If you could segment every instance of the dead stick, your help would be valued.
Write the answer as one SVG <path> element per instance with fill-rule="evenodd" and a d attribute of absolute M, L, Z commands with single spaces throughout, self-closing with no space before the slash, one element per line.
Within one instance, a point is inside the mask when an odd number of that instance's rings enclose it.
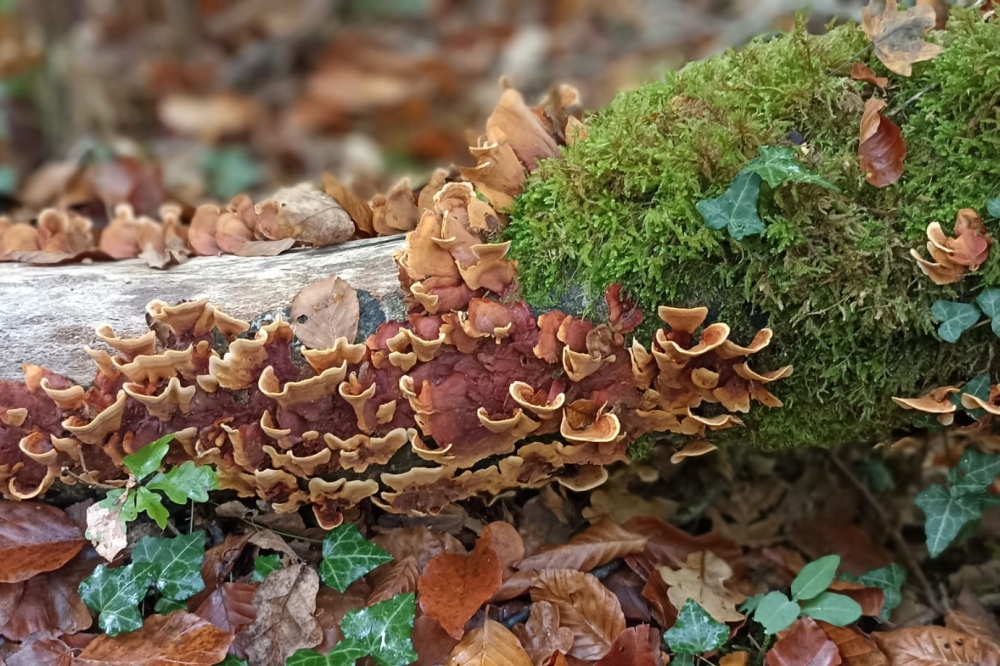
<path fill-rule="evenodd" d="M 854 485 L 879 518 L 884 525 L 896 548 L 897 553 L 904 561 L 906 567 L 916 580 L 922 589 L 927 601 L 937 614 L 943 614 L 946 608 L 935 593 L 930 583 L 924 574 L 919 564 L 902 535 L 890 519 L 876 498 L 869 489 L 853 472 L 850 467 L 832 452 L 827 450 L 827 455 L 844 478 Z"/>

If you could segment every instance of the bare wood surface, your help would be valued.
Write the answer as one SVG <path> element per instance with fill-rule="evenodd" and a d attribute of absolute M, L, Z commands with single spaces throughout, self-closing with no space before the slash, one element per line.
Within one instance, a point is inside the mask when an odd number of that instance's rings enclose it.
<path fill-rule="evenodd" d="M 120 337 L 145 333 L 145 305 L 156 298 L 170 303 L 207 297 L 230 315 L 250 320 L 261 313 L 286 307 L 297 292 L 309 283 L 335 274 L 379 300 L 399 294 L 396 268 L 391 259 L 392 251 L 403 247 L 403 236 L 356 241 L 318 250 L 300 250 L 273 257 L 193 257 L 184 264 L 157 271 L 138 260 L 55 266 L 34 266 L 0 263 L 0 379 L 22 379 L 21 363 L 39 364 L 86 385 L 94 376 L 94 366 L 82 346 L 101 346 L 94 334 L 95 327 L 108 323 Z"/>

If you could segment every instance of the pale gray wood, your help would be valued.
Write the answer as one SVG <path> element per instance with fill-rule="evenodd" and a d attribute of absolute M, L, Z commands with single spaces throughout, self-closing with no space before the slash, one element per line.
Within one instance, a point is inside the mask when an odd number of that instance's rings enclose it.
<path fill-rule="evenodd" d="M 94 334 L 95 326 L 110 324 L 118 336 L 127 337 L 146 332 L 145 305 L 156 298 L 170 303 L 207 297 L 230 315 L 249 320 L 264 312 L 283 309 L 306 284 L 335 274 L 377 299 L 397 302 L 400 294 L 392 252 L 403 247 L 403 236 L 356 241 L 317 250 L 305 249 L 271 257 L 193 257 L 183 264 L 164 270 L 153 270 L 140 260 L 45 266 L 0 263 L 0 379 L 22 379 L 21 363 L 39 364 L 85 385 L 93 379 L 94 367 L 82 346 L 101 346 Z"/>

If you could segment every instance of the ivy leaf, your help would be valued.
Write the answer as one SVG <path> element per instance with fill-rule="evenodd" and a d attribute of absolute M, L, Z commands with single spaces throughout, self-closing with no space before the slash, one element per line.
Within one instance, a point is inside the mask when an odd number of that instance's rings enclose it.
<path fill-rule="evenodd" d="M 281 561 L 280 555 L 276 554 L 271 555 L 257 556 L 254 561 L 254 570 L 251 576 L 251 582 L 262 582 L 271 572 L 282 568 L 283 564 Z"/>
<path fill-rule="evenodd" d="M 344 523 L 326 535 L 322 545 L 322 559 L 319 569 L 320 576 L 325 584 L 343 593 L 351 583 L 383 564 L 392 560 L 392 556 L 376 545 L 365 540 L 360 534 L 355 524 Z"/>
<path fill-rule="evenodd" d="M 1000 338 L 1000 309 L 1000 289 L 986 289 L 976 298 L 976 302 L 984 314 L 991 319 L 991 330 Z"/>
<path fill-rule="evenodd" d="M 148 563 L 153 566 L 155 586 L 165 598 L 184 601 L 205 588 L 200 571 L 205 551 L 205 534 L 201 530 L 187 535 L 183 535 L 171 538 L 159 538 L 147 536 L 139 540 L 132 553 L 132 563 Z"/>
<path fill-rule="evenodd" d="M 157 471 L 169 449 L 169 443 L 174 438 L 174 434 L 168 434 L 145 446 L 134 454 L 124 456 L 123 460 L 124 464 L 136 480 L 140 481 L 149 475 Z"/>
<path fill-rule="evenodd" d="M 826 591 L 813 598 L 803 602 L 801 607 L 802 613 L 816 620 L 823 621 L 836 626 L 846 626 L 857 621 L 862 616 L 862 607 L 854 600 L 842 594 Z"/>
<path fill-rule="evenodd" d="M 787 181 L 802 182 L 816 185 L 839 192 L 838 188 L 817 174 L 804 167 L 797 161 L 795 151 L 790 147 L 763 146 L 759 147 L 759 156 L 748 164 L 743 170 L 759 174 L 770 187 L 774 188 Z"/>
<path fill-rule="evenodd" d="M 884 595 L 883 605 L 880 614 L 880 619 L 887 621 L 893 611 L 902 601 L 901 588 L 905 581 L 905 571 L 901 565 L 894 563 L 888 566 L 869 571 L 861 576 L 853 576 L 846 574 L 840 576 L 843 580 L 881 589 Z"/>
<path fill-rule="evenodd" d="M 171 501 L 177 504 L 185 504 L 189 499 L 199 503 L 208 502 L 208 490 L 218 489 L 218 480 L 213 468 L 206 466 L 196 466 L 193 461 L 188 460 L 178 467 L 174 467 L 166 473 L 158 472 L 146 486 L 147 488 L 164 492 Z"/>
<path fill-rule="evenodd" d="M 232 654 L 228 654 L 224 660 L 215 666 L 248 666 L 248 662 L 244 659 Z"/>
<path fill-rule="evenodd" d="M 142 486 L 138 486 L 134 489 L 134 493 L 130 493 L 130 497 L 134 497 L 134 502 L 135 508 L 134 515 L 130 518 L 126 518 L 124 508 L 122 514 L 123 518 L 128 522 L 136 517 L 139 512 L 145 511 L 149 517 L 155 521 L 158 526 L 162 529 L 166 527 L 169 517 L 169 513 L 163 505 L 161 497 L 157 494 Z"/>
<path fill-rule="evenodd" d="M 664 635 L 664 640 L 674 653 L 700 654 L 717 649 L 726 643 L 729 637 L 729 626 L 714 619 L 693 599 L 688 599 L 678 614 L 675 624 Z"/>
<path fill-rule="evenodd" d="M 989 373 L 983 373 L 966 382 L 958 393 L 949 395 L 949 399 L 957 408 L 965 410 L 972 418 L 978 419 L 983 417 L 988 413 L 980 408 L 968 409 L 963 406 L 961 399 L 962 395 L 968 394 L 979 398 L 984 401 L 988 401 L 991 388 L 991 381 Z"/>
<path fill-rule="evenodd" d="M 840 556 L 834 554 L 817 559 L 804 566 L 791 584 L 792 600 L 801 601 L 812 599 L 816 597 L 826 590 L 833 581 L 840 563 Z"/>
<path fill-rule="evenodd" d="M 138 630 L 144 622 L 137 606 L 146 594 L 154 575 L 153 567 L 148 564 L 134 564 L 110 569 L 103 564 L 97 566 L 91 575 L 82 581 L 78 588 L 80 597 L 91 610 L 99 614 L 98 621 L 99 627 L 110 636 Z"/>
<path fill-rule="evenodd" d="M 299 649 L 286 660 L 285 666 L 353 666 L 357 660 L 370 654 L 357 640 L 346 639 L 338 642 L 332 650 L 324 656 L 312 649 Z"/>
<path fill-rule="evenodd" d="M 768 594 L 759 602 L 753 618 L 763 626 L 767 634 L 775 634 L 791 625 L 799 616 L 801 609 L 798 604 L 788 599 L 786 595 L 776 590 Z"/>
<path fill-rule="evenodd" d="M 942 323 L 938 328 L 938 333 L 942 340 L 951 343 L 955 343 L 963 333 L 978 322 L 982 313 L 975 304 L 938 300 L 933 303 L 931 313 L 934 320 Z"/>
<path fill-rule="evenodd" d="M 187 605 L 186 601 L 182 601 L 161 597 L 155 604 L 154 609 L 157 614 L 166 615 L 177 610 L 187 610 Z"/>
<path fill-rule="evenodd" d="M 1000 218 L 1000 196 L 987 202 L 987 211 L 992 217 L 996 218 Z"/>
<path fill-rule="evenodd" d="M 411 637 L 415 614 L 415 594 L 411 593 L 400 595 L 366 608 L 348 612 L 344 617 L 341 628 L 344 637 L 356 641 L 371 655 L 379 666 L 406 666 L 416 660 L 418 656 L 413 648 Z"/>
<path fill-rule="evenodd" d="M 725 193 L 716 198 L 703 200 L 696 204 L 696 208 L 705 221 L 707 227 L 714 230 L 719 230 L 727 226 L 731 237 L 736 240 L 741 240 L 749 236 L 763 233 L 766 229 L 757 212 L 757 208 L 761 179 L 760 175 L 744 170 L 739 173 Z"/>
<path fill-rule="evenodd" d="M 940 485 L 932 485 L 915 497 L 915 504 L 924 512 L 926 519 L 925 527 L 927 548 L 931 557 L 935 557 L 945 550 L 965 525 L 981 517 L 981 507 L 969 497 L 954 497 Z"/>
<path fill-rule="evenodd" d="M 994 454 L 984 454 L 972 449 L 966 449 L 960 458 L 957 468 L 958 472 L 953 478 L 949 475 L 952 482 L 951 494 L 956 497 L 986 491 L 1000 475 L 1000 455 Z"/>

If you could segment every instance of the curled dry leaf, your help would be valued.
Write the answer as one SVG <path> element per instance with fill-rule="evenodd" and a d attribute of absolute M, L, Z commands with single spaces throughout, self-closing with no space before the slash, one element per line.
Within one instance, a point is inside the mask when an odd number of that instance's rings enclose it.
<path fill-rule="evenodd" d="M 737 622 L 745 617 L 736 610 L 736 606 L 746 600 L 746 595 L 727 589 L 723 583 L 732 577 L 732 570 L 726 562 L 710 552 L 692 553 L 687 559 L 683 567 L 675 571 L 661 566 L 660 573 L 662 578 L 669 586 L 668 597 L 674 608 L 680 609 L 688 599 L 693 599 L 710 615 L 719 622 Z"/>
<path fill-rule="evenodd" d="M 532 666 L 531 660 L 514 635 L 499 622 L 487 619 L 483 626 L 469 631 L 452 651 L 444 666 Z"/>
<path fill-rule="evenodd" d="M 532 604 L 527 622 L 515 626 L 513 630 L 535 666 L 540 666 L 548 663 L 553 653 L 558 652 L 565 654 L 569 652 L 572 647 L 574 639 L 573 633 L 570 629 L 560 626 L 560 618 L 558 609 L 554 604 L 544 601 Z"/>
<path fill-rule="evenodd" d="M 39 633 L 31 636 L 23 642 L 17 652 L 7 657 L 6 661 L 0 656 L 0 666 L 70 666 L 75 663 L 74 656 L 79 651 L 78 647 L 69 645 L 59 638 L 54 637 L 46 633 Z"/>
<path fill-rule="evenodd" d="M 880 77 L 875 74 L 867 64 L 860 62 L 856 62 L 852 64 L 851 75 L 852 79 L 863 81 L 871 84 L 883 89 L 888 85 L 889 81 L 888 77 Z"/>
<path fill-rule="evenodd" d="M 848 666 L 888 666 L 889 662 L 884 654 L 877 648 L 872 640 L 856 628 L 846 627 L 838 627 L 822 622 L 817 623 L 827 635 L 836 645 L 841 655 L 843 662 Z"/>
<path fill-rule="evenodd" d="M 419 573 L 416 557 L 408 556 L 401 560 L 388 563 L 378 568 L 370 574 L 373 587 L 365 605 L 369 606 L 390 599 L 397 595 L 417 591 L 417 584 Z"/>
<path fill-rule="evenodd" d="M 358 230 L 367 234 L 374 234 L 372 223 L 372 211 L 369 205 L 346 188 L 339 180 L 329 173 L 323 173 L 323 180 L 324 190 L 347 212 Z"/>
<path fill-rule="evenodd" d="M 627 531 L 606 518 L 596 523 L 580 534 L 572 538 L 567 544 L 546 548 L 520 562 L 516 567 L 522 571 L 536 571 L 549 568 L 574 569 L 586 571 L 620 557 L 642 551 L 646 544 L 646 537 Z"/>
<path fill-rule="evenodd" d="M 197 608 L 194 613 L 227 633 L 237 634 L 254 621 L 256 614 L 256 609 L 253 604 L 253 599 L 257 589 L 255 584 L 222 582 L 213 590 Z M 245 653 L 241 637 L 237 637 L 236 643 L 241 643 L 237 647 L 236 653 L 241 656 Z"/>
<path fill-rule="evenodd" d="M 659 641 L 658 633 L 646 624 L 624 630 L 616 640 L 607 654 L 597 662 L 596 666 L 662 666 L 658 645 Z"/>
<path fill-rule="evenodd" d="M 866 35 L 873 45 L 876 56 L 890 70 L 903 76 L 910 76 L 912 72 L 912 64 L 934 58 L 943 51 L 943 47 L 923 41 L 923 36 L 935 27 L 937 19 L 935 8 L 919 4 L 900 13 L 897 8 L 897 0 L 871 0 L 862 11 L 862 25 Z"/>
<path fill-rule="evenodd" d="M 860 165 L 868 183 L 876 187 L 885 187 L 894 183 L 901 177 L 906 153 L 906 145 L 899 127 L 888 118 L 880 113 L 887 105 L 885 101 L 877 98 L 870 98 L 865 105 L 861 122 L 859 152 Z"/>
<path fill-rule="evenodd" d="M 818 625 L 815 621 L 807 617 L 801 617 L 788 632 L 783 633 L 779 639 L 767 654 L 766 659 L 767 666 L 837 666 L 843 662 L 837 646 Z"/>
<path fill-rule="evenodd" d="M 573 646 L 568 655 L 581 660 L 596 660 L 607 654 L 614 642 L 625 628 L 625 619 L 617 598 L 592 575 L 567 569 L 544 569 L 538 573 L 531 594 L 533 603 L 547 601 L 558 609 L 561 625 L 571 630 L 574 635 Z"/>
<path fill-rule="evenodd" d="M 360 314 L 360 307 L 357 294 L 347 281 L 333 275 L 328 278 L 311 283 L 298 292 L 291 302 L 291 325 L 296 337 L 308 347 L 315 349 L 333 349 L 338 338 L 345 338 L 352 344 L 357 336 Z"/>
<path fill-rule="evenodd" d="M 432 531 L 425 526 L 394 529 L 374 537 L 371 541 L 392 555 L 395 561 L 399 561 L 411 556 L 416 557 L 418 570 L 423 570 L 431 559 L 443 553 L 465 554 L 466 550 L 458 539 L 451 534 Z"/>
<path fill-rule="evenodd" d="M 465 554 L 441 554 L 429 561 L 418 581 L 417 588 L 421 608 L 425 614 L 437 620 L 448 633 L 457 639 L 461 638 L 466 624 L 483 604 L 487 602 L 500 587 L 502 580 L 502 571 L 500 562 L 490 540 L 480 537 L 471 553 Z"/>
<path fill-rule="evenodd" d="M 176 611 L 166 616 L 154 615 L 147 618 L 140 630 L 115 636 L 101 635 L 94 639 L 73 662 L 74 666 L 175 666 L 180 663 L 189 666 L 211 666 L 223 660 L 233 639 L 232 634 L 219 629 L 197 615 L 183 611 Z"/>
<path fill-rule="evenodd" d="M 889 632 L 875 632 L 871 636 L 892 665 L 949 666 L 970 665 L 983 665 L 993 663 L 988 660 L 989 650 L 981 641 L 970 635 L 940 626 L 918 626 L 899 629 Z"/>
<path fill-rule="evenodd" d="M 117 555 L 127 547 L 128 543 L 123 522 L 120 518 L 120 505 L 110 508 L 102 506 L 101 503 L 94 503 L 86 510 L 87 534 L 94 544 L 98 553 L 107 561 L 113 561 Z"/>
<path fill-rule="evenodd" d="M 240 638 L 246 641 L 246 653 L 251 663 L 270 664 L 283 664 L 290 655 L 300 648 L 311 648 L 319 644 L 322 639 L 322 632 L 314 616 L 319 585 L 319 577 L 316 571 L 304 564 L 294 564 L 286 568 L 272 571 L 259 587 L 252 603 L 257 611 L 256 619 L 239 634 Z"/>
<path fill-rule="evenodd" d="M 57 570 L 78 554 L 86 542 L 79 529 L 60 508 L 36 502 L 0 500 L 0 583 L 14 583 L 26 580 L 40 573 Z"/>
<path fill-rule="evenodd" d="M 306 182 L 295 186 L 279 190 L 270 199 L 256 206 L 258 216 L 256 232 L 271 240 L 291 239 L 315 247 L 322 247 L 342 243 L 354 236 L 355 227 L 351 217 L 331 195 L 314 188 L 311 183 Z"/>

